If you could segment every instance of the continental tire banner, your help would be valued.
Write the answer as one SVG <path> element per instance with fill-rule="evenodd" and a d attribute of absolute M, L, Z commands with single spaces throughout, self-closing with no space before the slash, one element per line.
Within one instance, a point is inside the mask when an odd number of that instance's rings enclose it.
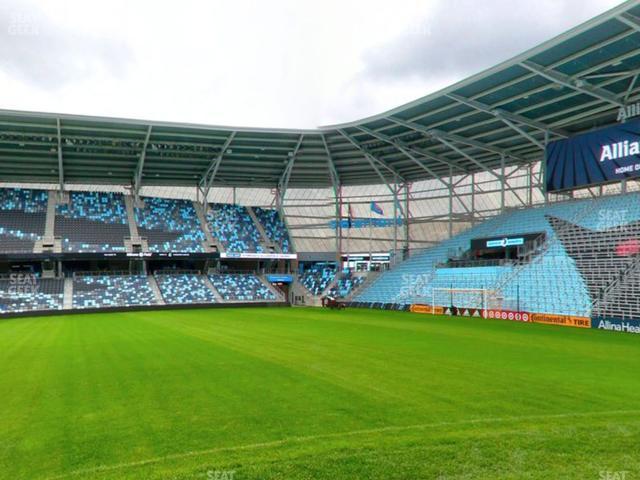
<path fill-rule="evenodd" d="M 599 130 L 552 142 L 546 148 L 546 189 L 550 192 L 606 183 L 640 176 L 640 120 L 636 120 Z"/>
<path fill-rule="evenodd" d="M 414 313 L 432 314 L 436 314 L 440 315 L 444 314 L 444 308 L 439 306 L 434 307 L 429 305 L 419 304 L 414 304 L 410 306 L 410 311 Z"/>
<path fill-rule="evenodd" d="M 493 309 L 483 310 L 483 317 L 490 319 L 496 319 L 509 320 L 516 321 L 529 322 L 531 315 L 527 312 Z"/>
<path fill-rule="evenodd" d="M 591 327 L 595 329 L 626 333 L 640 334 L 640 321 L 636 320 L 626 320 L 611 318 L 599 318 L 597 317 L 592 319 Z"/>
<path fill-rule="evenodd" d="M 582 328 L 591 328 L 591 319 L 588 317 L 584 317 L 564 315 L 548 314 L 536 313 L 532 315 L 532 321 L 537 323 L 566 326 Z"/>

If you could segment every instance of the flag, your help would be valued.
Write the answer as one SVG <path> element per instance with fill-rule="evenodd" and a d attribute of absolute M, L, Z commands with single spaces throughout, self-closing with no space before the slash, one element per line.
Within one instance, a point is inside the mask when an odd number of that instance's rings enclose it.
<path fill-rule="evenodd" d="M 348 228 L 352 228 L 353 224 L 353 212 L 351 203 L 349 203 L 348 206 Z"/>
<path fill-rule="evenodd" d="M 382 208 L 377 202 L 373 201 L 372 201 L 370 205 L 370 210 L 375 213 L 379 215 L 384 215 L 383 209 Z"/>

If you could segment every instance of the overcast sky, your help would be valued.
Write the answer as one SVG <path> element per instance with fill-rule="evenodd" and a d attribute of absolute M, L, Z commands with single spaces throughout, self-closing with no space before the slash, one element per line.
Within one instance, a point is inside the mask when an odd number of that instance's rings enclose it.
<path fill-rule="evenodd" d="M 83 0 L 2 0 L 0 7 L 0 108 L 126 117 L 211 124 L 271 127 L 313 127 L 344 122 L 379 113 L 427 94 L 503 61 L 618 4 L 619 0 L 411 0 L 400 1 L 358 0 L 279 0 L 159 1 L 111 0 L 102 2 Z"/>

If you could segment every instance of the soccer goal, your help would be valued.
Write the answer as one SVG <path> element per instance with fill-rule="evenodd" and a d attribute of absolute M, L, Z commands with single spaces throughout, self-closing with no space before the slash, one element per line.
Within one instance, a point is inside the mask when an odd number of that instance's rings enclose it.
<path fill-rule="evenodd" d="M 432 305 L 445 307 L 454 306 L 460 308 L 470 308 L 486 310 L 491 309 L 503 309 L 505 303 L 505 299 L 500 291 L 488 289 L 458 288 L 432 288 Z"/>

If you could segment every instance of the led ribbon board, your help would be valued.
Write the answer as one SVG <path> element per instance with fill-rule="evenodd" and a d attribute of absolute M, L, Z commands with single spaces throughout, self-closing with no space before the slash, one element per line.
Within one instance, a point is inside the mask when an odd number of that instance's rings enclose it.
<path fill-rule="evenodd" d="M 634 120 L 625 123 L 549 143 L 546 150 L 546 187 L 548 192 L 566 190 L 602 184 L 640 176 L 640 120 Z"/>

